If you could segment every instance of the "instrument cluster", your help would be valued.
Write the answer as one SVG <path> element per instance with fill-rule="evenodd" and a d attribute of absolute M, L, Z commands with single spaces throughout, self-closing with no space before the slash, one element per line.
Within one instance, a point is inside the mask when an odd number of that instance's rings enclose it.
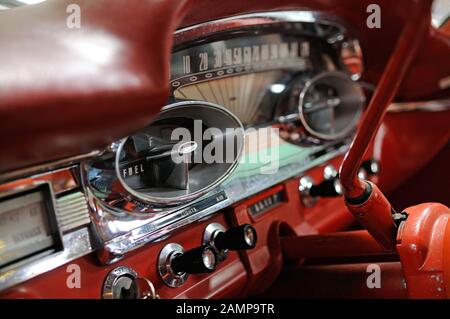
<path fill-rule="evenodd" d="M 1 199 L 12 208 L 0 212 L 0 227 L 5 230 L 0 242 L 15 242 L 0 261 L 10 269 L 22 267 L 3 287 L 10 286 L 28 278 L 26 265 L 36 264 L 44 271 L 95 250 L 102 264 L 114 263 L 133 250 L 171 235 L 174 231 L 210 216 L 223 209 L 294 177 L 345 152 L 364 108 L 365 98 L 363 91 L 357 82 L 363 71 L 361 51 L 357 41 L 340 22 L 323 14 L 301 11 L 280 11 L 244 15 L 213 21 L 179 30 L 174 34 L 175 42 L 171 59 L 170 99 L 157 118 L 147 126 L 99 151 L 73 163 L 60 172 L 71 176 L 73 184 L 69 189 L 58 192 L 14 189 L 11 196 Z M 220 240 L 212 237 L 206 240 L 219 256 L 235 246 L 231 232 Z M 253 205 L 250 212 L 256 216 L 283 200 L 283 194 L 278 193 L 266 201 Z M 238 246 L 257 239 L 249 227 L 239 230 L 242 238 Z M 187 274 L 182 256 L 183 250 L 178 247 L 179 257 L 172 261 Z M 22 248 L 21 243 L 36 239 L 38 244 L 29 251 Z M 199 256 L 210 256 L 210 251 L 198 250 Z M 22 207 L 16 203 L 26 199 L 28 204 Z M 169 277 L 168 282 L 184 279 Z M 75 210 L 76 214 L 67 216 Z"/>
<path fill-rule="evenodd" d="M 362 53 L 357 41 L 345 35 L 343 27 L 329 22 L 317 23 L 278 21 L 283 13 L 272 13 L 272 19 L 258 25 L 241 27 L 236 30 L 224 30 L 205 37 L 197 38 L 191 27 L 180 31 L 182 43 L 176 46 L 172 56 L 170 85 L 173 98 L 181 100 L 197 100 L 206 101 L 223 106 L 240 119 L 245 127 L 277 126 L 284 129 L 290 141 L 320 143 L 324 140 L 334 140 L 348 136 L 354 128 L 364 106 L 365 99 L 362 89 L 355 81 L 360 77 L 363 70 Z M 297 127 L 296 134 L 290 134 L 295 125 Z M 188 37 L 194 38 L 187 42 Z M 293 12 L 291 18 L 296 16 Z"/>
<path fill-rule="evenodd" d="M 282 11 L 246 15 L 210 22 L 176 31 L 171 63 L 170 100 L 157 119 L 142 130 L 112 145 L 99 156 L 83 163 L 83 175 L 90 204 L 103 246 L 105 261 L 113 260 L 131 250 L 168 234 L 172 231 L 295 176 L 345 151 L 364 107 L 365 96 L 357 81 L 363 70 L 362 56 L 357 40 L 351 37 L 344 26 L 324 15 L 311 12 Z"/>

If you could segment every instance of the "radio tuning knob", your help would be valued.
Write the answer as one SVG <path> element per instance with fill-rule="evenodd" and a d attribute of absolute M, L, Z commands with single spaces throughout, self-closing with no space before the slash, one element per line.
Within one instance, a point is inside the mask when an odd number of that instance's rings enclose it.
<path fill-rule="evenodd" d="M 171 263 L 171 268 L 173 272 L 178 274 L 185 273 L 189 274 L 208 273 L 212 272 L 215 270 L 217 263 L 217 259 L 216 254 L 213 248 L 207 245 L 192 249 L 182 253 L 177 254 L 172 258 Z"/>

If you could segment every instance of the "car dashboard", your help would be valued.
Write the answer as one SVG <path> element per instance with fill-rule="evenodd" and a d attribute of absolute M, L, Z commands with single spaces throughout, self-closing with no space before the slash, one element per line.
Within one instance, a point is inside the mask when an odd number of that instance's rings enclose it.
<path fill-rule="evenodd" d="M 354 220 L 344 206 L 338 170 L 355 134 L 373 91 L 373 85 L 363 80 L 366 69 L 365 55 L 358 33 L 344 20 L 330 12 L 298 9 L 278 9 L 232 15 L 178 28 L 173 35 L 167 99 L 160 112 L 145 124 L 103 146 L 78 155 L 3 174 L 0 181 L 0 290 L 5 297 L 132 298 L 143 297 L 142 291 L 150 291 L 149 298 L 209 298 L 254 296 L 265 292 L 280 272 L 280 237 L 331 232 L 354 227 Z M 81 289 L 71 289 L 65 284 L 69 264 L 88 270 L 90 283 Z M 377 181 L 380 170 L 372 145 L 359 170 L 362 178 Z M 54 292 L 40 288 L 47 282 L 54 284 Z"/>

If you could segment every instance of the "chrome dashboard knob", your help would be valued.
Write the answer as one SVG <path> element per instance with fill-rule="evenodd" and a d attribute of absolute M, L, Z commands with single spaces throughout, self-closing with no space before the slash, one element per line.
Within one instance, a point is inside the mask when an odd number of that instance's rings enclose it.
<path fill-rule="evenodd" d="M 211 246 L 215 251 L 219 262 L 225 260 L 228 255 L 229 250 L 246 250 L 254 248 L 256 246 L 257 238 L 256 230 L 251 225 L 247 224 L 231 228 L 226 230 L 224 226 L 216 222 L 208 225 L 205 230 L 203 236 L 203 244 Z"/>
<path fill-rule="evenodd" d="M 190 274 L 205 273 L 209 273 L 214 271 L 216 267 L 217 263 L 217 257 L 215 252 L 213 248 L 205 245 L 187 251 L 183 253 L 176 254 L 171 261 L 171 268 L 174 273 L 186 273 Z"/>
<path fill-rule="evenodd" d="M 246 250 L 254 248 L 256 244 L 257 240 L 257 235 L 256 231 L 253 226 L 248 224 L 244 224 L 236 227 L 233 227 L 224 232 L 218 232 L 214 239 L 214 246 L 219 250 Z"/>
<path fill-rule="evenodd" d="M 205 245 L 185 251 L 181 245 L 174 243 L 170 243 L 163 247 L 159 255 L 158 262 L 158 271 L 161 278 L 166 285 L 173 288 L 180 287 L 188 278 L 190 274 L 209 273 L 215 270 L 217 264 L 218 258 L 214 249 L 210 245 Z"/>
<path fill-rule="evenodd" d="M 300 179 L 299 184 L 299 190 L 303 204 L 307 207 L 313 207 L 317 201 L 318 197 L 338 197 L 343 195 L 343 189 L 339 179 L 338 171 L 331 165 L 327 165 L 324 169 L 324 180 L 317 185 L 312 178 L 308 176 L 304 176 Z"/>
<path fill-rule="evenodd" d="M 370 176 L 378 174 L 380 171 L 380 166 L 378 161 L 374 159 L 370 159 L 363 162 L 362 163 L 360 169 L 362 169 L 366 172 L 366 176 Z"/>
<path fill-rule="evenodd" d="M 337 197 L 342 195 L 343 193 L 342 186 L 341 184 L 338 176 L 322 181 L 320 184 L 314 185 L 312 185 L 310 189 L 309 194 L 314 197 Z"/>

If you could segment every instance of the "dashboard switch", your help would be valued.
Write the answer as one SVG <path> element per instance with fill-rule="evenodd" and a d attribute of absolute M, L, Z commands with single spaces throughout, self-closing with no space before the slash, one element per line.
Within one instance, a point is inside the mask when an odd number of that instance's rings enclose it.
<path fill-rule="evenodd" d="M 214 239 L 214 246 L 219 250 L 246 250 L 254 248 L 256 244 L 257 240 L 257 236 L 256 231 L 252 226 L 248 224 L 244 224 L 244 225 L 233 227 L 224 232 L 218 232 Z"/>
<path fill-rule="evenodd" d="M 214 271 L 216 267 L 217 263 L 217 259 L 216 254 L 213 248 L 207 245 L 192 249 L 183 253 L 175 255 L 171 261 L 171 267 L 174 273 L 186 273 L 191 274 L 204 273 L 208 273 Z"/>
<path fill-rule="evenodd" d="M 110 271 L 107 275 L 104 282 L 102 292 L 102 299 L 159 299 L 159 297 L 152 282 L 144 277 L 139 277 L 136 271 L 129 267 L 125 266 L 119 266 Z"/>
<path fill-rule="evenodd" d="M 299 189 L 302 199 L 303 204 L 307 207 L 313 207 L 317 201 L 318 197 L 337 197 L 342 196 L 343 192 L 342 186 L 340 182 L 337 170 L 331 165 L 327 165 L 324 170 L 324 180 L 318 184 L 315 184 L 312 178 L 308 176 L 304 176 L 300 179 L 299 184 Z"/>
<path fill-rule="evenodd" d="M 231 228 L 226 230 L 224 226 L 219 223 L 211 223 L 206 228 L 203 235 L 203 244 L 211 246 L 215 251 L 219 262 L 226 259 L 229 250 L 246 250 L 254 248 L 256 246 L 257 238 L 257 233 L 253 226 L 246 224 Z"/>
<path fill-rule="evenodd" d="M 320 184 L 316 185 L 312 185 L 310 189 L 309 194 L 314 197 L 337 197 L 342 195 L 342 186 L 338 177 L 337 176 L 330 179 L 322 181 Z"/>
<path fill-rule="evenodd" d="M 373 159 L 372 159 L 362 162 L 360 169 L 362 169 L 366 172 L 366 176 L 368 176 L 377 175 L 380 171 L 380 166 L 378 161 Z"/>
<path fill-rule="evenodd" d="M 180 287 L 188 278 L 190 274 L 209 273 L 214 271 L 218 262 L 218 258 L 215 249 L 209 245 L 205 245 L 186 251 L 185 252 L 181 245 L 175 243 L 171 243 L 165 246 L 164 246 L 159 255 L 158 262 L 158 271 L 165 284 L 172 288 Z"/>

